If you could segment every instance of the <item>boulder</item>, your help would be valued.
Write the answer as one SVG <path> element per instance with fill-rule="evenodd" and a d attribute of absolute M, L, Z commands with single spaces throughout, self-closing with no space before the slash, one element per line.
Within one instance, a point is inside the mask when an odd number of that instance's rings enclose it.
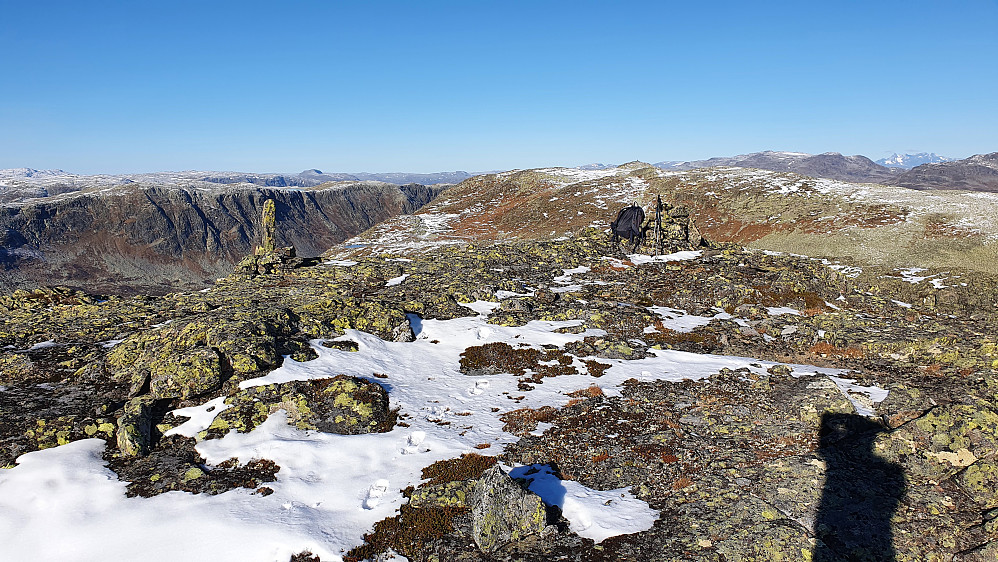
<path fill-rule="evenodd" d="M 155 396 L 166 398 L 171 397 L 177 397 L 185 399 L 218 389 L 222 382 L 222 369 L 218 354 L 213 349 L 206 347 L 198 347 L 190 350 L 171 361 L 159 362 L 151 368 L 150 377 L 150 392 Z"/>
<path fill-rule="evenodd" d="M 540 497 L 526 490 L 496 465 L 486 471 L 478 481 L 471 499 L 471 505 L 473 521 L 473 540 L 481 551 L 487 553 L 495 551 L 505 545 L 542 532 L 547 525 L 547 509 Z"/>
<path fill-rule="evenodd" d="M 151 446 L 152 432 L 152 415 L 156 400 L 150 394 L 131 399 L 125 406 L 122 414 L 118 419 L 118 427 L 116 435 L 117 444 L 122 455 L 132 457 L 147 455 Z"/>
<path fill-rule="evenodd" d="M 389 431 L 394 425 L 395 415 L 390 409 L 387 392 L 378 384 L 360 378 L 341 375 L 331 378 L 251 387 L 240 391 L 225 400 L 230 407 L 217 416 L 203 436 L 209 438 L 220 437 L 232 430 L 240 432 L 249 432 L 264 422 L 270 414 L 279 410 L 285 410 L 288 424 L 304 430 L 315 430 L 340 434 L 359 434 Z"/>

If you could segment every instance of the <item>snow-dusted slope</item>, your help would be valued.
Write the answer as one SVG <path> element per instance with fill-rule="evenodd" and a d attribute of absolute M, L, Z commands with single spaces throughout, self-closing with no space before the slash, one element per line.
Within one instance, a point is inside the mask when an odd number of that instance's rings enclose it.
<path fill-rule="evenodd" d="M 590 225 L 605 229 L 623 206 L 635 201 L 650 212 L 659 193 L 667 203 L 688 207 L 697 225 L 710 240 L 750 244 L 761 249 L 787 251 L 831 259 L 852 256 L 867 263 L 899 267 L 961 266 L 990 268 L 991 260 L 984 258 L 998 247 L 998 194 L 944 190 L 920 191 L 899 187 L 812 178 L 793 173 L 738 167 L 716 167 L 684 171 L 665 171 L 639 162 L 608 169 L 548 168 L 478 176 L 449 190 L 414 215 L 401 215 L 347 242 L 337 253 L 342 257 L 439 245 L 530 238 L 556 238 Z"/>

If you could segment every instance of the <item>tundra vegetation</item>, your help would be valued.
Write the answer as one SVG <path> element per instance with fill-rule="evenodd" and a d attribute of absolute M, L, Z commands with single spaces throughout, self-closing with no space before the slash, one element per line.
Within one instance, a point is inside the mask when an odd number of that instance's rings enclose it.
<path fill-rule="evenodd" d="M 752 248 L 768 240 L 817 240 L 869 230 L 914 237 L 913 216 L 952 226 L 942 214 L 925 214 L 904 202 L 876 204 L 846 199 L 829 220 L 827 208 L 787 205 L 776 212 L 753 179 L 725 179 L 725 170 L 671 174 L 636 164 L 611 174 L 569 179 L 557 170 L 512 173 L 468 179 L 416 215 L 401 216 L 333 249 L 323 261 L 301 261 L 290 251 L 268 247 L 241 262 L 237 271 L 202 292 L 106 298 L 64 288 L 25 289 L 0 298 L 0 465 L 12 466 L 23 453 L 94 437 L 106 440 L 105 459 L 134 495 L 150 496 L 169 491 L 209 495 L 243 487 L 264 498 L 282 472 L 273 461 L 236 459 L 208 467 L 195 446 L 234 433 L 249 432 L 280 410 L 295 429 L 358 435 L 404 428 L 416 413 L 393 408 L 391 372 L 360 378 L 333 373 L 327 378 L 252 386 L 240 385 L 291 360 L 307 364 L 322 346 L 347 350 L 346 330 L 361 330 L 391 342 L 411 342 L 419 321 L 456 319 L 476 314 L 464 304 L 482 301 L 501 303 L 487 314 L 491 325 L 521 327 L 535 321 L 570 321 L 578 340 L 539 348 L 503 342 L 467 346 L 458 367 L 468 378 L 515 376 L 522 393 L 582 374 L 593 378 L 558 406 L 527 408 L 512 393 L 501 415 L 507 437 L 427 467 L 396 515 L 378 522 L 345 558 L 359 561 L 394 552 L 416 560 L 994 560 L 998 553 L 998 338 L 998 279 L 988 266 L 972 267 L 965 257 L 993 247 L 983 231 L 973 248 L 963 248 L 947 226 L 935 228 L 961 265 L 944 256 L 921 272 L 892 268 L 895 253 L 807 257 Z M 598 490 L 626 489 L 660 514 L 650 529 L 597 541 L 576 534 L 560 508 L 542 502 L 503 466 L 544 465 L 560 479 Z M 597 385 L 611 368 L 667 351 L 752 358 L 771 367 L 726 369 L 696 380 L 629 379 L 612 393 Z M 665 197 L 663 251 L 683 258 L 653 260 L 653 240 L 631 255 L 592 222 L 612 219 L 620 188 Z M 227 405 L 197 437 L 166 435 L 185 420 L 171 412 L 215 399 Z M 821 190 L 798 177 L 766 189 Z M 719 183 L 741 194 L 720 202 L 707 192 Z M 841 376 L 800 373 L 795 364 L 840 370 Z M 559 199 L 575 197 L 565 204 L 586 214 L 562 213 Z M 728 241 L 743 235 L 750 247 Z"/>

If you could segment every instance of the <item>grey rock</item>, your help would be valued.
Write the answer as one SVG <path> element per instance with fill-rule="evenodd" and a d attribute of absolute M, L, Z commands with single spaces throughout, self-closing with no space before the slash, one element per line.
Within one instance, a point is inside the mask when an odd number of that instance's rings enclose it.
<path fill-rule="evenodd" d="M 473 519 L 473 539 L 480 550 L 487 553 L 492 552 L 507 544 L 518 541 L 528 536 L 541 533 L 547 525 L 547 509 L 540 497 L 524 489 L 497 465 L 486 471 L 479 480 L 471 500 Z"/>
<path fill-rule="evenodd" d="M 151 444 L 152 426 L 152 411 L 156 401 L 154 397 L 146 395 L 131 399 L 125 406 L 122 414 L 118 419 L 118 427 L 116 435 L 117 444 L 122 455 L 132 457 L 147 455 Z"/>

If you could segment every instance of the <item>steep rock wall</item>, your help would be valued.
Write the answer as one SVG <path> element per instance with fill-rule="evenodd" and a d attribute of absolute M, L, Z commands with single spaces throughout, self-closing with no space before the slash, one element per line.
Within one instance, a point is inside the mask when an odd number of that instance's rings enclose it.
<path fill-rule="evenodd" d="M 434 198 L 443 188 L 418 185 L 401 186 L 376 182 L 358 182 L 347 184 L 331 184 L 305 189 L 274 189 L 254 186 L 228 187 L 210 190 L 161 187 L 125 187 L 0 207 L 0 291 L 45 284 L 62 284 L 92 291 L 112 293 L 153 292 L 198 288 L 229 272 L 236 260 L 251 252 L 259 237 L 261 207 L 266 199 L 274 199 L 277 209 L 278 245 L 294 245 L 301 256 L 312 256 L 392 216 L 412 212 Z"/>

